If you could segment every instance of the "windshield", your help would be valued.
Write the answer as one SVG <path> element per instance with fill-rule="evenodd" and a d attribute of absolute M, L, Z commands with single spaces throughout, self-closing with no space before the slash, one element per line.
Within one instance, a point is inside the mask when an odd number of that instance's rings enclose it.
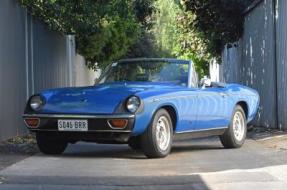
<path fill-rule="evenodd" d="M 171 62 L 161 61 L 129 61 L 125 62 L 113 63 L 101 77 L 99 83 L 123 82 L 164 82 L 177 84 L 185 86 L 189 85 L 188 84 L 188 74 L 189 66 L 188 62 L 184 63 Z"/>

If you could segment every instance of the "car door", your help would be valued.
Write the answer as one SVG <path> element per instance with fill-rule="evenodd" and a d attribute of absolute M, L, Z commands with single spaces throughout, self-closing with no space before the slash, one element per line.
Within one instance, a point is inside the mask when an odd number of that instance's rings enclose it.
<path fill-rule="evenodd" d="M 209 88 L 205 88 L 203 89 L 199 88 L 197 92 L 196 104 L 196 108 L 197 112 L 196 121 L 194 126 L 194 130 L 204 130 L 209 129 L 226 127 L 228 125 L 228 121 L 226 117 L 226 106 L 227 102 L 226 97 L 227 99 L 227 93 L 225 92 L 225 88 L 217 87 L 215 88 L 211 87 Z"/>
<path fill-rule="evenodd" d="M 193 130 L 195 127 L 196 122 L 197 110 L 195 109 L 197 102 L 196 94 L 197 94 L 196 90 L 194 89 L 187 89 L 187 90 L 183 92 L 179 92 L 176 94 L 180 94 L 173 104 L 176 105 L 177 108 L 178 120 L 176 131 L 177 132 L 181 133 L 182 132 L 186 132 L 193 131 Z"/>

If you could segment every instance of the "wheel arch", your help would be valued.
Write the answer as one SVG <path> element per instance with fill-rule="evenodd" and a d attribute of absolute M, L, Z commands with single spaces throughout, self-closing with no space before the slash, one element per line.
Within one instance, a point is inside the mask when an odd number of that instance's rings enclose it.
<path fill-rule="evenodd" d="M 237 102 L 236 106 L 237 105 L 241 106 L 244 111 L 245 115 L 246 115 L 246 119 L 248 119 L 249 115 L 249 110 L 248 105 L 246 101 L 241 101 Z"/>
<path fill-rule="evenodd" d="M 173 126 L 173 130 L 175 131 L 177 126 L 178 120 L 178 116 L 177 109 L 173 106 L 175 105 L 167 104 L 166 105 L 162 105 L 157 108 L 159 109 L 156 109 L 155 114 L 158 110 L 163 109 L 165 109 L 169 114 L 171 118 Z"/>

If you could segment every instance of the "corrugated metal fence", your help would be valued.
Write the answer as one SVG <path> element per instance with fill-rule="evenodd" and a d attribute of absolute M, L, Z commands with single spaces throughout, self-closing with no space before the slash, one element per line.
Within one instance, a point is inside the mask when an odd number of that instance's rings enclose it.
<path fill-rule="evenodd" d="M 285 0 L 276 0 L 276 54 L 277 70 L 276 68 L 277 76 L 277 91 L 278 111 L 277 109 L 278 115 L 278 124 L 279 128 L 282 128 L 287 129 L 287 1 Z"/>
<path fill-rule="evenodd" d="M 74 36 L 67 36 L 48 30 L 45 25 L 30 16 L 24 8 L 20 6 L 16 0 L 1 0 L 0 3 L 0 90 L 0 140 L 24 133 L 26 132 L 21 118 L 27 98 L 31 95 L 38 92 L 43 89 L 48 88 L 81 85 L 91 85 L 95 76 L 95 72 L 89 71 L 85 65 L 85 61 L 80 55 L 76 55 L 75 50 Z"/>
<path fill-rule="evenodd" d="M 226 48 L 222 54 L 223 62 L 219 67 L 219 69 L 212 69 L 210 74 L 214 75 L 219 73 L 221 81 L 228 82 L 236 82 L 255 88 L 260 94 L 261 102 L 258 116 L 254 122 L 256 125 L 274 128 L 287 129 L 287 44 L 287 1 L 277 0 L 262 0 L 256 7 L 245 15 L 244 34 L 241 40 L 231 48 Z"/>

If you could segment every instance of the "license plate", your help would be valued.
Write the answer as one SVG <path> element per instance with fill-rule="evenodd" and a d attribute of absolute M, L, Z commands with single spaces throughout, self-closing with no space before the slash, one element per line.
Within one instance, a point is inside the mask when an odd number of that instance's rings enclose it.
<path fill-rule="evenodd" d="M 88 131 L 88 121 L 86 120 L 58 120 L 58 130 L 61 131 Z"/>

